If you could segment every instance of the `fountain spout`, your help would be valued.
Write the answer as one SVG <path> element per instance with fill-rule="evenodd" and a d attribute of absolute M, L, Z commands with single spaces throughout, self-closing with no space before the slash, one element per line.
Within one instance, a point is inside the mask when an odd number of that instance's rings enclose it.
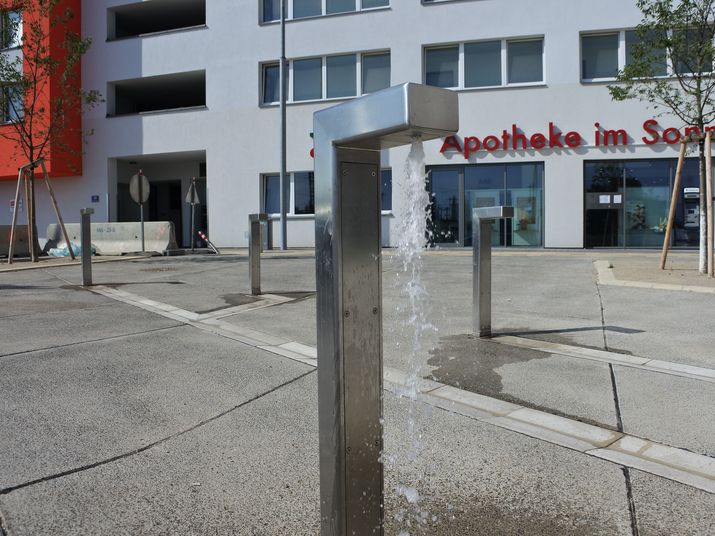
<path fill-rule="evenodd" d="M 410 144 L 415 136 L 424 141 L 452 135 L 458 130 L 458 95 L 450 90 L 409 83 L 397 86 L 320 111 L 314 114 L 316 263 L 321 520 L 321 534 L 333 536 L 383 534 L 383 474 L 380 459 L 382 448 L 382 324 L 380 150 Z"/>

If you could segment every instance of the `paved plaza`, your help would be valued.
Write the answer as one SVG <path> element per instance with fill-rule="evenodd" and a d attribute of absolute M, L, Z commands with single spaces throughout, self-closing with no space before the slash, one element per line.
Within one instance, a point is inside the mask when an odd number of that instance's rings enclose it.
<path fill-rule="evenodd" d="M 667 272 L 657 272 L 658 254 L 615 251 L 496 251 L 493 260 L 493 339 L 472 337 L 472 252 L 457 249 L 426 252 L 423 259 L 430 325 L 413 355 L 401 262 L 391 249 L 383 252 L 385 507 L 386 535 L 713 535 L 715 524 L 715 282 L 695 273 L 696 254 L 673 253 Z M 265 252 L 261 296 L 250 296 L 246 250 L 228 254 L 124 259 L 94 264 L 92 289 L 81 288 L 81 267 L 61 261 L 43 262 L 39 268 L 0 272 L 0 532 L 1 536 L 72 535 L 313 535 L 319 532 L 318 441 L 314 251 Z M 417 402 L 404 396 L 404 382 L 417 359 L 422 380 Z M 417 433 L 408 429 L 408 414 L 417 414 Z"/>

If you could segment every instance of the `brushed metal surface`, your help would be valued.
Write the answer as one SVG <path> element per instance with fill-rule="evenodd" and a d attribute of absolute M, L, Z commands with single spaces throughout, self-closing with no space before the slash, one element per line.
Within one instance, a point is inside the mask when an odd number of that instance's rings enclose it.
<path fill-rule="evenodd" d="M 483 220 L 487 219 L 494 220 L 494 219 L 511 218 L 514 216 L 514 208 L 510 206 L 495 206 L 491 207 L 474 208 L 475 213 L 478 218 Z"/>
<path fill-rule="evenodd" d="M 344 394 L 346 497 L 346 534 L 381 534 L 383 468 L 380 459 L 382 447 L 382 428 L 380 422 L 382 414 L 382 365 L 380 201 L 379 162 L 359 163 L 341 161 L 341 211 L 343 275 L 342 279 L 343 313 L 342 317 Z"/>
<path fill-rule="evenodd" d="M 414 84 L 402 84 L 314 113 L 316 264 L 321 523 L 321 534 L 328 536 L 383 534 L 383 476 L 380 458 L 382 435 L 380 420 L 382 409 L 382 367 L 379 150 L 410 143 L 414 135 L 426 140 L 454 134 L 458 129 L 458 96 L 453 91 Z"/>
<path fill-rule="evenodd" d="M 92 286 L 92 268 L 91 264 L 92 260 L 91 231 L 91 216 L 94 212 L 94 208 L 85 208 L 80 210 L 81 218 L 80 224 L 81 226 L 81 256 L 82 274 L 83 286 Z M 71 247 L 70 242 L 67 247 Z"/>
<path fill-rule="evenodd" d="M 261 222 L 267 221 L 267 215 L 263 213 L 257 214 L 249 214 L 249 275 L 251 291 L 252 295 L 261 295 L 261 290 L 260 254 L 262 249 L 261 236 Z"/>
<path fill-rule="evenodd" d="M 515 209 L 511 206 L 492 206 L 492 207 L 472 208 L 473 266 L 473 333 L 480 337 L 490 337 L 492 333 L 492 316 L 491 312 L 492 298 L 492 280 L 491 227 L 494 220 L 498 219 L 513 218 Z"/>
<path fill-rule="evenodd" d="M 489 219 L 484 220 L 478 218 L 477 213 L 478 209 L 473 209 L 473 218 L 472 222 L 473 228 L 473 332 L 480 337 L 491 337 L 491 226 L 493 220 Z"/>

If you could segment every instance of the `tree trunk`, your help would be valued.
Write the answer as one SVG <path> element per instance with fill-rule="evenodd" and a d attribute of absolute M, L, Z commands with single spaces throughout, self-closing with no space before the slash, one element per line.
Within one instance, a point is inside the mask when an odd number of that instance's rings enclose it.
<path fill-rule="evenodd" d="M 35 201 L 36 196 L 35 185 L 34 168 L 31 168 L 29 173 L 30 179 L 31 198 L 32 208 L 31 215 L 32 213 L 32 220 L 30 224 L 33 230 L 32 234 L 33 238 L 33 243 L 28 245 L 30 246 L 32 252 L 31 257 L 34 260 L 39 260 L 40 250 L 37 228 L 36 202 Z"/>
<path fill-rule="evenodd" d="M 699 257 L 698 268 L 700 273 L 705 274 L 707 273 L 707 217 L 706 212 L 707 208 L 706 201 L 706 169 L 704 141 L 699 141 L 699 162 L 700 166 L 699 179 Z"/>

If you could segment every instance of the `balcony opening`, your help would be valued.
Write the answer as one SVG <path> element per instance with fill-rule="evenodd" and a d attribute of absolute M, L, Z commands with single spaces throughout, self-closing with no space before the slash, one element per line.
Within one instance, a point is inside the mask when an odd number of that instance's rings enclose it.
<path fill-rule="evenodd" d="M 109 106 L 108 115 L 113 116 L 135 114 L 202 107 L 206 107 L 206 94 L 205 71 L 197 71 L 164 75 L 112 82 L 109 85 Z"/>
<path fill-rule="evenodd" d="M 205 26 L 206 22 L 206 0 L 149 0 L 142 2 L 137 2 L 108 9 L 108 39 L 112 40 L 133 37 L 162 32 Z"/>

